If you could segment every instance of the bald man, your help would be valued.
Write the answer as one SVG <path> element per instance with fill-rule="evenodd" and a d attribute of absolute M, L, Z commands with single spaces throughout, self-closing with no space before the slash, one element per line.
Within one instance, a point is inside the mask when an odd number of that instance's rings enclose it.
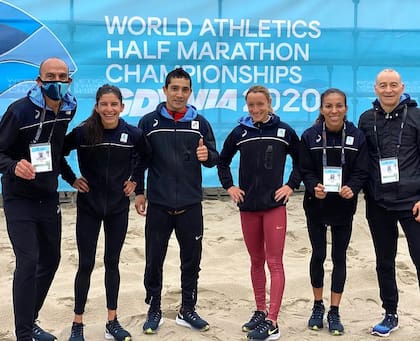
<path fill-rule="evenodd" d="M 420 280 L 420 117 L 420 111 L 417 107 L 417 103 L 404 92 L 405 86 L 398 72 L 391 69 L 383 69 L 377 76 L 374 88 L 377 98 L 373 103 L 373 107 L 362 114 L 359 121 L 359 127 L 366 136 L 369 156 L 369 178 L 365 188 L 366 214 L 374 245 L 376 256 L 376 269 L 382 303 L 385 313 L 384 319 L 373 327 L 372 334 L 385 337 L 398 328 L 398 292 L 395 269 L 395 260 L 397 252 L 398 228 L 399 223 L 406 237 L 411 258 L 417 269 L 417 275 Z"/>
<path fill-rule="evenodd" d="M 59 58 L 49 58 L 41 63 L 36 83 L 26 96 L 12 103 L 7 109 L 0 122 L 0 171 L 2 175 L 2 185 L 3 203 L 8 232 L 16 259 L 16 265 L 13 281 L 13 299 L 16 337 L 18 341 L 55 341 L 56 337 L 40 328 L 36 321 L 59 264 L 60 258 L 61 228 L 61 215 L 59 197 L 57 190 L 63 143 L 68 126 L 76 111 L 77 104 L 75 99 L 68 90 L 71 80 L 67 64 Z"/>

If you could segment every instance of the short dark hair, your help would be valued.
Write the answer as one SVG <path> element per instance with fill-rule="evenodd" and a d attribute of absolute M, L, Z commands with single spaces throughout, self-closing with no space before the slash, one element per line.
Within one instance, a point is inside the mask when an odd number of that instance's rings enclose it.
<path fill-rule="evenodd" d="M 187 72 L 182 68 L 176 68 L 167 74 L 165 82 L 165 88 L 169 88 L 168 87 L 173 77 L 174 78 L 184 78 L 188 80 L 189 80 L 190 86 L 191 89 L 192 87 L 192 82 L 191 77 L 188 72 Z"/>

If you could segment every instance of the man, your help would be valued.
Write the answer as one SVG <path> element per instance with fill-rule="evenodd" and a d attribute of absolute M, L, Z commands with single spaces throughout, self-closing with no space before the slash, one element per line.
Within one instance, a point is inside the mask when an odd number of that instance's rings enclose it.
<path fill-rule="evenodd" d="M 64 137 L 68 126 L 75 113 L 77 104 L 75 99 L 67 90 L 71 82 L 68 67 L 62 59 L 50 58 L 41 63 L 36 84 L 25 97 L 11 104 L 7 109 L 0 123 L 0 170 L 2 174 L 2 189 L 4 209 L 8 232 L 16 258 L 16 265 L 13 282 L 13 299 L 16 337 L 18 341 L 56 341 L 56 337 L 45 331 L 35 322 L 45 299 L 59 264 L 61 235 L 61 215 L 57 188 Z"/>
<path fill-rule="evenodd" d="M 385 318 L 372 328 L 372 335 L 387 336 L 398 327 L 398 317 L 397 313 L 398 299 L 398 290 L 396 282 L 395 261 L 397 251 L 398 231 L 399 222 L 406 236 L 410 254 L 417 270 L 417 275 L 420 281 L 420 169 L 420 111 L 417 107 L 417 103 L 404 93 L 404 85 L 397 71 L 390 69 L 385 69 L 377 75 L 375 87 L 375 91 L 378 98 L 373 102 L 373 108 L 363 113 L 359 121 L 359 128 L 365 133 L 368 147 L 370 175 L 365 190 L 366 214 L 376 252 L 376 268 L 382 305 L 385 310 Z"/>
<path fill-rule="evenodd" d="M 174 229 L 180 248 L 182 301 L 180 310 L 176 318 L 176 324 L 204 331 L 209 330 L 209 324 L 196 313 L 195 308 L 197 300 L 197 285 L 202 249 L 203 227 L 202 204 L 202 183 L 201 165 L 212 167 L 216 165 L 218 160 L 214 136 L 211 127 L 206 119 L 197 113 L 196 109 L 186 103 L 192 92 L 190 75 L 179 67 L 168 74 L 163 89 L 167 101 L 159 104 L 155 111 L 144 116 L 139 122 L 139 126 L 147 137 L 151 152 L 148 169 L 147 190 L 148 207 L 146 215 L 146 199 L 142 191 L 137 192 L 135 205 L 138 213 L 146 216 L 145 236 L 146 242 L 146 265 L 144 279 L 146 294 L 145 302 L 150 305 L 146 321 L 142 327 L 145 334 L 154 334 L 162 322 L 161 299 L 163 265 L 167 250 L 169 239 Z"/>

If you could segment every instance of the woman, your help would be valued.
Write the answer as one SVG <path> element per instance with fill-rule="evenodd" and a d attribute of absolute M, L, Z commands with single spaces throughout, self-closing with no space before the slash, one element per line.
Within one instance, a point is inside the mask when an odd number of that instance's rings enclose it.
<path fill-rule="evenodd" d="M 65 139 L 64 152 L 67 156 L 71 150 L 77 149 L 78 160 L 81 176 L 78 180 L 69 167 L 63 167 L 62 175 L 65 180 L 78 190 L 77 201 L 77 213 L 76 232 L 79 261 L 78 269 L 75 280 L 75 314 L 69 341 L 84 341 L 83 332 L 83 316 L 90 284 L 90 277 L 94 267 L 97 243 L 101 225 L 104 224 L 105 242 L 104 260 L 105 270 L 105 284 L 108 313 L 108 321 L 105 328 L 105 337 L 121 341 L 131 341 L 131 335 L 119 323 L 117 317 L 117 304 L 120 279 L 118 266 L 120 254 L 125 238 L 128 224 L 129 196 L 134 192 L 137 183 L 142 184 L 142 180 L 135 177 L 133 173 L 134 164 L 144 149 L 144 138 L 141 130 L 128 124 L 119 117 L 124 108 L 121 92 L 117 87 L 105 84 L 98 89 L 96 95 L 96 103 L 91 116 L 67 135 Z"/>
<path fill-rule="evenodd" d="M 308 323 L 309 328 L 316 330 L 323 328 L 323 321 L 325 309 L 323 302 L 324 269 L 323 265 L 326 258 L 326 242 L 327 226 L 331 228 L 332 249 L 331 254 L 333 265 L 331 284 L 331 296 L 330 309 L 327 316 L 329 331 L 334 335 L 341 335 L 345 331 L 340 319 L 339 308 L 346 277 L 346 253 L 351 236 L 353 216 L 356 210 L 358 194 L 368 176 L 367 161 L 367 149 L 363 133 L 350 122 L 346 120 L 347 105 L 345 92 L 332 88 L 325 91 L 321 96 L 320 116 L 313 126 L 304 131 L 301 139 L 300 168 L 305 187 L 304 206 L 312 252 L 310 263 L 310 275 L 314 298 L 314 304 L 311 316 Z"/>
<path fill-rule="evenodd" d="M 218 173 L 221 184 L 228 192 L 233 201 L 239 206 L 243 236 L 251 261 L 251 277 L 256 305 L 256 309 L 250 320 L 242 326 L 242 330 L 248 333 L 249 339 L 274 340 L 280 337 L 277 321 L 283 295 L 284 285 L 283 253 L 286 231 L 286 204 L 294 188 L 298 188 L 301 180 L 298 170 L 299 139 L 294 130 L 273 113 L 270 94 L 267 88 L 258 85 L 250 88 L 244 97 L 250 114 L 240 119 L 239 124 L 227 137 L 220 155 L 218 167 Z M 232 159 L 238 150 L 240 152 L 239 175 L 239 187 L 234 185 L 230 167 Z M 291 155 L 293 160 L 293 168 L 287 183 L 283 185 L 283 178 L 287 153 Z M 269 308 L 267 312 L 265 261 L 267 263 L 271 278 Z"/>

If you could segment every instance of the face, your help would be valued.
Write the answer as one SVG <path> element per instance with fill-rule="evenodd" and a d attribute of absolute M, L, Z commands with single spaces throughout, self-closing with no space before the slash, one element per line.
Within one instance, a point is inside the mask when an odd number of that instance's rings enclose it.
<path fill-rule="evenodd" d="M 400 98 L 404 91 L 404 85 L 401 81 L 400 75 L 396 71 L 390 70 L 384 70 L 378 74 L 376 81 L 375 88 L 375 92 L 383 109 L 387 112 L 390 112 L 399 104 Z"/>
<path fill-rule="evenodd" d="M 39 79 L 37 81 L 38 84 L 41 85 L 43 81 L 53 81 L 66 82 L 71 83 L 72 79 L 68 76 L 68 68 L 65 62 L 60 59 L 56 58 L 52 58 L 45 60 L 41 67 Z"/>
<path fill-rule="evenodd" d="M 190 81 L 185 78 L 172 78 L 169 83 L 167 88 L 163 86 L 163 91 L 167 98 L 166 105 L 168 109 L 175 112 L 179 112 L 183 111 L 187 104 L 187 102 L 192 92 L 190 85 Z"/>
<path fill-rule="evenodd" d="M 268 99 L 264 93 L 260 92 L 250 92 L 247 97 L 246 102 L 249 113 L 254 123 L 267 121 L 269 114 L 271 110 L 271 99 Z"/>
<path fill-rule="evenodd" d="M 101 96 L 98 102 L 95 106 L 95 108 L 99 115 L 100 115 L 101 121 L 105 129 L 112 129 L 117 127 L 119 119 L 120 114 L 124 109 L 124 105 L 114 93 L 110 92 L 105 94 Z"/>
<path fill-rule="evenodd" d="M 325 120 L 326 127 L 331 131 L 335 131 L 336 132 L 341 130 L 343 126 L 345 116 L 347 112 L 347 108 L 345 103 L 345 99 L 343 95 L 338 93 L 331 93 L 324 96 L 322 107 L 321 105 L 320 111 L 323 116 Z"/>

